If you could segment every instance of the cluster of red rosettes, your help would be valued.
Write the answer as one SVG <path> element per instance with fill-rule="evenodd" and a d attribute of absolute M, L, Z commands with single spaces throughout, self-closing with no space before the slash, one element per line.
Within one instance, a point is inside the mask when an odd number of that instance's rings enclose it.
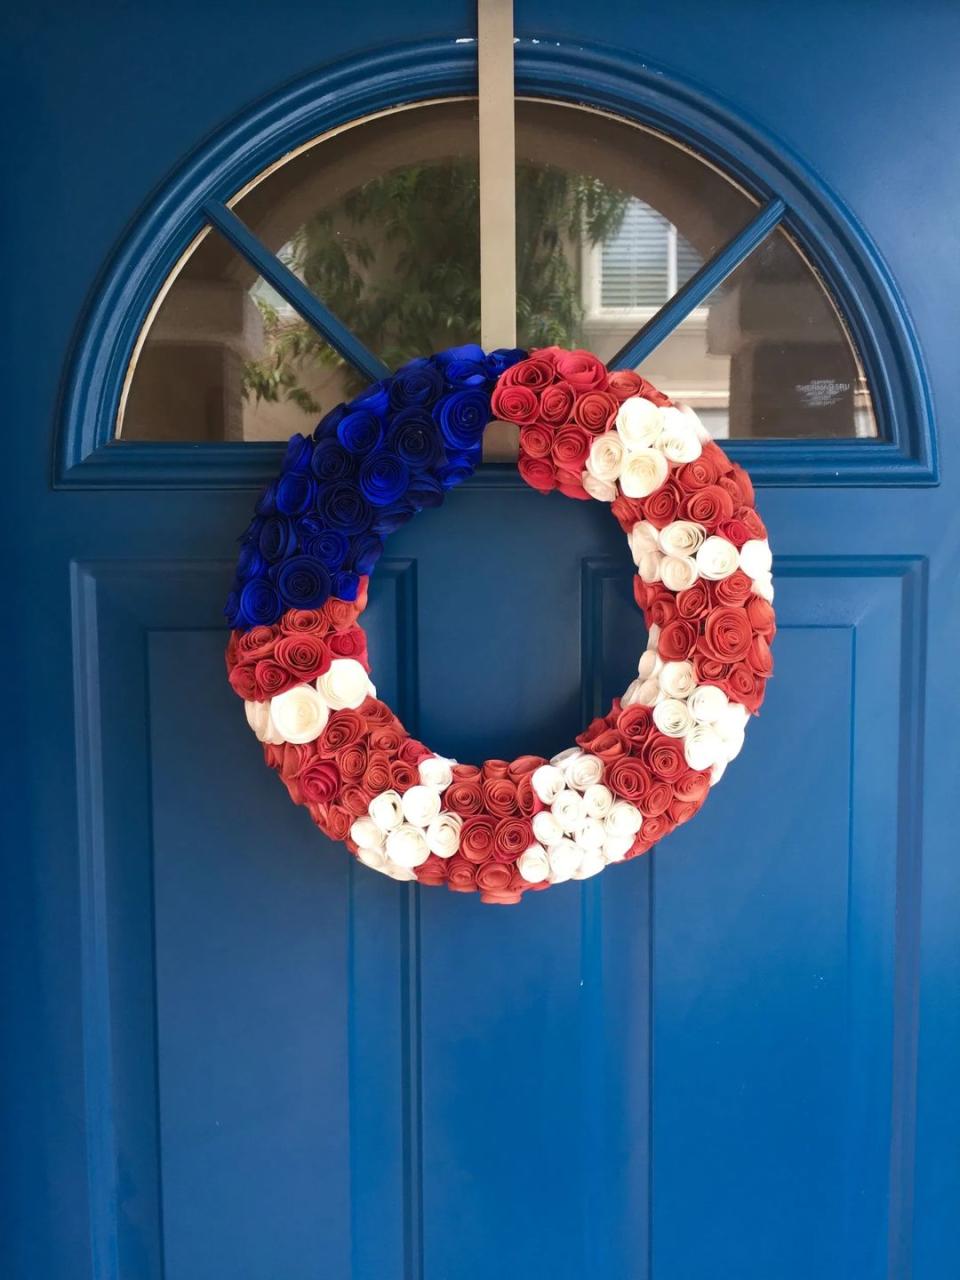
<path fill-rule="evenodd" d="M 235 692 L 247 701 L 265 701 L 299 684 L 312 682 L 327 671 L 335 658 L 351 658 L 357 660 L 369 671 L 366 634 L 356 621 L 367 604 L 368 578 L 362 578 L 356 601 L 349 602 L 332 597 L 319 609 L 288 609 L 276 624 L 256 626 L 247 631 L 232 630 L 226 656 L 229 681 Z"/>
<path fill-rule="evenodd" d="M 715 684 L 730 698 L 756 714 L 763 699 L 766 680 L 772 674 L 773 662 L 770 647 L 776 632 L 774 607 L 754 591 L 750 577 L 739 569 L 718 581 L 699 580 L 675 594 L 659 582 L 647 584 L 638 575 L 634 580 L 634 595 L 648 626 L 655 624 L 661 628 L 657 649 L 663 661 L 692 661 L 698 684 Z M 749 540 L 767 538 L 767 530 L 754 505 L 754 490 L 748 474 L 714 443 L 706 443 L 698 460 L 672 468 L 668 481 L 646 499 L 631 499 L 620 494 L 610 508 L 627 535 L 642 520 L 660 529 L 678 519 L 700 523 L 710 535 L 722 536 L 739 549 Z"/>
<path fill-rule="evenodd" d="M 633 371 L 611 371 L 592 353 L 551 347 L 538 350 L 528 358 L 510 367 L 500 377 L 490 405 L 497 418 L 520 425 L 518 470 L 526 483 L 542 494 L 557 490 L 569 497 L 586 500 L 590 497 L 582 484 L 582 476 L 593 439 L 611 429 L 622 402 L 637 394 L 660 406 L 670 405 L 670 399 Z"/>

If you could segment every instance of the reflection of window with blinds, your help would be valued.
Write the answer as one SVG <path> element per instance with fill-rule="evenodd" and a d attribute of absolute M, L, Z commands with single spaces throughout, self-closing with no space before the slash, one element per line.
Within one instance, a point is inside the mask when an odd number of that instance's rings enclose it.
<path fill-rule="evenodd" d="M 604 241 L 600 249 L 600 291 L 599 304 L 601 310 L 659 307 L 690 279 L 703 261 L 693 247 L 663 215 L 641 200 L 632 198 L 627 205 L 621 225 L 615 234 Z"/>

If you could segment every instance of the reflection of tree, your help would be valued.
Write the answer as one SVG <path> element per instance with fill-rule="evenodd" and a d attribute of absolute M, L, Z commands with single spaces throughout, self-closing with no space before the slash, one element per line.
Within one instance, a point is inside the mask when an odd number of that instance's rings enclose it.
<path fill-rule="evenodd" d="M 375 179 L 309 219 L 290 244 L 289 265 L 351 330 L 391 368 L 416 355 L 478 339 L 480 326 L 479 197 L 476 165 L 467 162 L 411 167 Z M 539 165 L 520 164 L 517 171 L 518 341 L 523 347 L 574 344 L 582 316 L 576 254 L 569 250 L 582 242 L 597 243 L 618 230 L 629 198 L 589 177 Z M 359 386 L 356 374 L 302 321 L 285 319 L 267 300 L 259 299 L 269 354 L 245 366 L 245 394 L 259 400 L 291 400 L 308 412 L 319 408 L 301 383 L 301 370 L 312 362 L 344 368 L 351 391 Z"/>

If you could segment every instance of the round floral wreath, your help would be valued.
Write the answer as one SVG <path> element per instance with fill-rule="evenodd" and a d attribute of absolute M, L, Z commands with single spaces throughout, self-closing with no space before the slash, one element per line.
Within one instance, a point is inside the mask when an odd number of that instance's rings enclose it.
<path fill-rule="evenodd" d="M 324 833 L 344 843 L 362 863 L 395 878 L 479 893 L 483 902 L 515 903 L 524 891 L 593 875 L 610 863 L 634 858 L 695 814 L 742 744 L 747 720 L 760 706 L 772 664 L 769 646 L 775 632 L 770 550 L 748 475 L 713 442 L 696 417 L 632 372 L 612 372 L 592 353 L 550 348 L 527 353 L 466 346 L 416 360 L 325 416 L 310 439 L 296 434 L 289 442 L 281 473 L 262 494 L 241 545 L 235 583 L 225 610 L 231 629 L 227 670 L 268 761 Z M 520 425 L 519 473 L 536 491 L 607 502 L 626 535 L 637 571 L 633 587 L 650 635 L 635 679 L 604 717 L 593 720 L 572 746 L 549 761 L 533 755 L 470 766 L 440 756 L 410 736 L 370 683 L 366 638 L 357 621 L 367 602 L 367 584 L 388 534 L 470 476 L 479 461 L 483 429 L 493 417 Z"/>

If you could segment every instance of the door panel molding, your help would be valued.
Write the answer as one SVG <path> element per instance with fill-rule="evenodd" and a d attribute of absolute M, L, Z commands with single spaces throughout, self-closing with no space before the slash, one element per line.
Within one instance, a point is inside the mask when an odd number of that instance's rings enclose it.
<path fill-rule="evenodd" d="M 184 1108 L 171 1059 L 169 1040 L 164 1053 L 164 1024 L 184 1016 L 178 1005 L 165 1009 L 182 983 L 158 909 L 171 913 L 170 882 L 156 862 L 158 845 L 168 853 L 179 810 L 165 801 L 154 810 L 158 745 L 151 737 L 164 689 L 150 687 L 160 649 L 179 653 L 183 643 L 212 632 L 219 648 L 224 628 L 217 604 L 228 588 L 232 567 L 227 561 L 129 560 L 72 563 L 71 571 L 78 797 L 81 945 L 81 996 L 91 1271 L 99 1280 L 158 1280 L 184 1263 L 176 1224 L 186 1221 L 182 1194 L 171 1211 L 170 1186 L 164 1182 L 165 1142 Z M 410 887 L 360 873 L 289 805 L 278 782 L 255 760 L 250 778 L 262 778 L 265 807 L 289 820 L 292 844 L 305 848 L 307 862 L 321 874 L 325 855 L 347 893 L 328 896 L 344 918 L 335 953 L 345 1004 L 337 1040 L 344 1070 L 343 1126 L 350 1152 L 351 1178 L 340 1238 L 332 1241 L 333 1271 L 406 1280 L 417 1275 L 420 1182 L 419 937 L 416 898 Z M 417 654 L 415 630 L 416 566 L 412 560 L 386 559 L 378 568 L 382 586 L 370 608 L 371 627 L 381 630 L 381 679 L 386 697 L 411 722 L 416 720 Z M 251 746 L 241 718 L 231 741 L 249 758 Z M 214 693 L 233 697 L 222 679 Z"/>

